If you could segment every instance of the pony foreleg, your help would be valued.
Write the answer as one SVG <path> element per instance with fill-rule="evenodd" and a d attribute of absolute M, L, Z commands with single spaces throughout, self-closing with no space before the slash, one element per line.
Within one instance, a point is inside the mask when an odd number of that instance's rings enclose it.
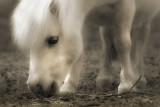
<path fill-rule="evenodd" d="M 104 27 L 100 27 L 99 29 L 102 43 L 103 48 L 102 46 L 102 48 L 101 59 L 102 63 L 100 71 L 96 80 L 96 86 L 98 90 L 102 91 L 106 91 L 110 89 L 112 87 L 113 79 L 112 64 L 111 66 L 112 55 L 110 54 L 114 54 L 110 51 L 112 51 L 112 47 L 113 43 L 112 38 L 111 40 L 110 28 Z"/>
<path fill-rule="evenodd" d="M 82 58 L 82 54 L 73 65 L 72 69 L 71 70 L 67 75 L 63 85 L 61 86 L 60 90 L 60 94 L 75 93 L 76 92 L 79 81 L 81 68 Z"/>

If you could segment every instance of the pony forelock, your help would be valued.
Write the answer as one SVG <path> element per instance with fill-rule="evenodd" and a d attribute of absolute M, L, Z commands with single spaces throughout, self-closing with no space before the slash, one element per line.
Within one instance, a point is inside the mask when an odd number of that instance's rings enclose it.
<path fill-rule="evenodd" d="M 20 2 L 13 13 L 11 21 L 12 25 L 13 40 L 20 48 L 25 49 L 29 49 L 33 47 L 38 47 L 43 44 L 45 39 L 47 35 L 52 35 L 50 34 L 56 35 L 60 32 L 66 39 L 66 40 L 72 38 L 77 38 L 81 39 L 81 29 L 83 22 L 84 16 L 81 11 L 79 6 L 80 0 L 21 0 Z M 58 14 L 59 15 L 55 16 L 50 12 L 50 5 L 54 1 L 57 6 Z M 59 27 L 58 25 L 54 23 L 58 23 Z"/>
<path fill-rule="evenodd" d="M 38 46 L 43 44 L 45 37 L 54 31 L 54 21 L 55 21 L 53 16 L 50 11 L 49 7 L 52 1 L 53 0 L 21 0 L 14 12 L 11 20 L 12 30 L 14 42 L 21 48 L 26 48 L 28 49 L 33 47 L 34 46 Z"/>

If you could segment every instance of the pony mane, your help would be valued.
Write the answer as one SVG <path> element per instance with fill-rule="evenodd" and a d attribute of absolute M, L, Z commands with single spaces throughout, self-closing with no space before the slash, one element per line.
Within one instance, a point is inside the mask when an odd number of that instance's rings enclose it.
<path fill-rule="evenodd" d="M 66 35 L 64 36 L 71 36 L 75 35 L 78 36 L 82 36 L 80 35 L 81 33 L 81 29 L 83 22 L 84 17 L 83 13 L 81 9 L 82 9 L 81 4 L 84 3 L 80 1 L 82 0 L 58 0 L 57 4 L 59 8 L 59 18 L 61 26 L 62 33 Z"/>
<path fill-rule="evenodd" d="M 53 31 L 57 32 L 55 29 L 54 31 L 55 17 L 51 14 L 50 9 L 50 4 L 54 1 L 52 0 L 21 0 L 20 2 L 14 11 L 11 19 L 11 23 L 13 36 L 14 41 L 19 47 L 23 49 L 26 48 L 28 49 L 33 47 L 34 46 L 38 46 L 42 44 L 44 40 L 47 35 L 51 35 L 49 34 L 54 32 Z"/>
<path fill-rule="evenodd" d="M 13 37 L 14 42 L 21 48 L 24 49 L 29 49 L 33 47 L 39 47 L 44 43 L 44 39 L 45 39 L 47 35 L 51 35 L 50 32 L 53 35 L 57 35 L 61 29 L 61 33 L 65 38 L 65 40 L 70 39 L 79 38 L 80 42 L 81 36 L 81 34 L 82 26 L 84 22 L 86 12 L 83 12 L 84 9 L 81 8 L 83 2 L 80 0 L 21 0 L 20 2 L 14 11 L 12 17 L 11 22 Z M 53 2 L 57 5 L 58 15 L 54 16 L 50 11 L 50 4 Z"/>

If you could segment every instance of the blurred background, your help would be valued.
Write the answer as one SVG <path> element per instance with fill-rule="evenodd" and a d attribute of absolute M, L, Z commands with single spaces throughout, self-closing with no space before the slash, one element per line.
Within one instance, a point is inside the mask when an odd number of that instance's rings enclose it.
<path fill-rule="evenodd" d="M 11 34 L 10 30 L 11 32 L 10 25 L 10 17 L 14 7 L 15 7 L 15 6 L 17 2 L 17 0 L 0 0 L 0 50 L 11 48 L 9 47 L 12 45 L 11 38 Z"/>

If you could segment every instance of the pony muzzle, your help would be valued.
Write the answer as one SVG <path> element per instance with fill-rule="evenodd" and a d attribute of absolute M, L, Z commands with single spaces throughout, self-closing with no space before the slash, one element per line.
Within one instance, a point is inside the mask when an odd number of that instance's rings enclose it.
<path fill-rule="evenodd" d="M 36 84 L 32 85 L 34 84 L 31 84 L 27 83 L 30 90 L 36 97 L 43 97 L 47 98 L 55 95 L 58 93 L 58 87 L 57 83 L 53 81 L 52 84 L 51 84 L 47 87 L 48 88 L 44 87 L 44 85 L 40 83 Z"/>

